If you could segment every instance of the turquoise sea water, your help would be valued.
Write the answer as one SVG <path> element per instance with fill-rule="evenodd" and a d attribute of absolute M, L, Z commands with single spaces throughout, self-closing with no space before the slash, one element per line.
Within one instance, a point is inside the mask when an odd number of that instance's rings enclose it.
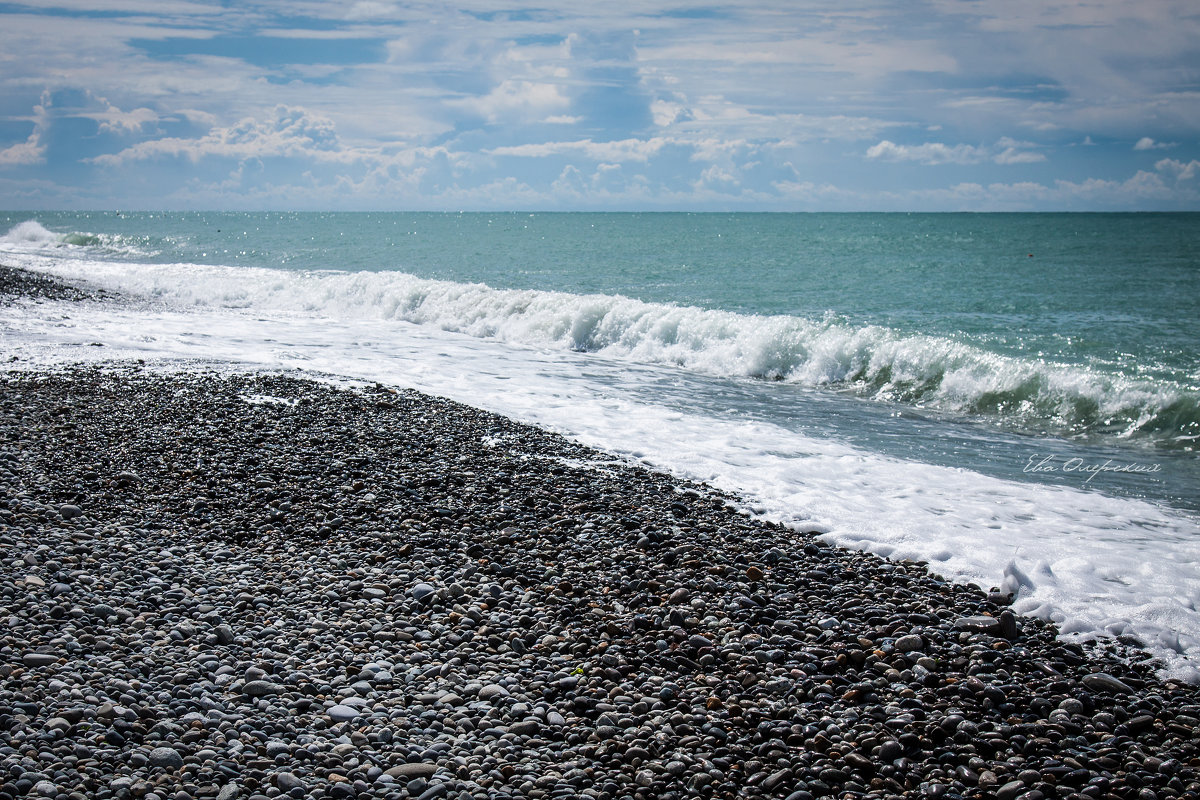
<path fill-rule="evenodd" d="M 1029 369 L 1027 380 L 965 392 L 958 403 L 937 402 L 950 362 L 915 352 L 915 341 L 883 363 L 869 340 L 860 342 L 861 351 L 837 354 L 846 364 L 800 382 L 872 397 L 973 414 L 1015 431 L 1151 440 L 1157 447 L 1195 449 L 1200 425 L 1200 214 L 220 214 L 29 214 L 0 215 L 0 230 L 31 219 L 111 257 L 154 263 L 180 262 L 303 270 L 394 271 L 456 283 L 480 282 L 494 288 L 624 296 L 642 301 L 765 316 L 780 315 L 877 334 L 879 339 L 928 336 L 974 348 L 980 358 L 1005 357 Z M 754 378 L 796 378 L 812 355 L 805 342 L 780 342 L 779 358 L 745 370 Z M 1052 385 L 1056 367 L 1084 371 L 1074 376 L 1118 385 L 1070 391 Z M 1119 401 L 1120 391 L 1159 394 L 1160 404 Z M 604 346 L 581 339 L 579 348 Z"/>

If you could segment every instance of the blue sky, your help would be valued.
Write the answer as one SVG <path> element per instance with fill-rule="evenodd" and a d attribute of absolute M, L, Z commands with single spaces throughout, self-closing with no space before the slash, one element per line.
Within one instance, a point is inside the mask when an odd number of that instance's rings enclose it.
<path fill-rule="evenodd" d="M 1093 0 L 1076 4 L 1048 0 L 888 2 L 543 2 L 528 6 L 491 0 L 456 3 L 361 1 L 43 0 L 0 3 L 0 207 L 35 209 L 1021 210 L 1200 209 L 1200 10 L 1194 0 Z"/>

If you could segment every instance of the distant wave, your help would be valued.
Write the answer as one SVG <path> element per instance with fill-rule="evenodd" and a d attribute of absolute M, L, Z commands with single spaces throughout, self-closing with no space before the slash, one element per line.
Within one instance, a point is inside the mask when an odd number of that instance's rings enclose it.
<path fill-rule="evenodd" d="M 63 235 L 54 233 L 48 230 L 35 220 L 30 220 L 19 223 L 9 230 L 4 236 L 0 238 L 0 242 L 15 245 L 52 246 L 61 243 L 65 240 Z"/>
<path fill-rule="evenodd" d="M 99 255 L 123 257 L 146 257 L 158 254 L 155 250 L 148 248 L 145 237 L 130 237 L 113 234 L 97 234 L 81 232 L 73 232 L 62 234 L 50 231 L 35 220 L 28 220 L 17 224 L 0 238 L 0 248 L 25 250 L 78 251 L 78 255 Z"/>
<path fill-rule="evenodd" d="M 1171 382 L 1131 378 L 1080 366 L 1000 354 L 945 337 L 906 334 L 883 326 L 856 326 L 834 316 L 818 319 L 782 315 L 765 316 L 641 301 L 621 296 L 491 288 L 482 284 L 432 280 L 398 272 L 293 271 L 184 264 L 160 265 L 82 261 L 77 275 L 177 303 L 284 311 L 333 317 L 393 319 L 523 345 L 597 353 L 648 363 L 666 364 L 711 375 L 743 377 L 825 387 L 946 412 L 985 415 L 1022 430 L 1152 439 L 1170 447 L 1193 448 L 1200 440 L 1200 392 Z M 83 246 L 103 256 L 115 243 L 105 241 L 89 242 L 86 234 L 54 235 L 32 220 L 14 227 L 0 242 L 16 249 Z M 71 272 L 70 259 L 54 267 Z"/>

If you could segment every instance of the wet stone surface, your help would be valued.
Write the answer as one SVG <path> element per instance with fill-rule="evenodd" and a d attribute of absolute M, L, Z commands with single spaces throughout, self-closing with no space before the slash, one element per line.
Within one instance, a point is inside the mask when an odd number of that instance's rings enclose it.
<path fill-rule="evenodd" d="M 828 547 L 817 538 L 745 517 L 719 492 L 620 463 L 551 434 L 445 401 L 377 387 L 349 391 L 280 376 L 152 375 L 118 366 L 0 377 L 0 797 L 95 798 L 611 798 L 902 797 L 1195 798 L 1199 712 L 1195 687 L 1158 681 L 1144 656 L 1063 644 L 1045 622 L 1015 617 L 980 591 L 933 577 L 921 566 Z"/>
<path fill-rule="evenodd" d="M 115 299 L 114 293 L 94 287 L 81 286 L 50 276 L 14 267 L 0 265 L 0 305 L 10 304 L 17 298 L 24 298 L 36 301 L 43 300 L 62 300 L 73 301 Z"/>

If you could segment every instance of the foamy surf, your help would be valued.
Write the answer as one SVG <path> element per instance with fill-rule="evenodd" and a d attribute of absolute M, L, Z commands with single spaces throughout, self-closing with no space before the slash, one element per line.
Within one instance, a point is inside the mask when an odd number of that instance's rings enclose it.
<path fill-rule="evenodd" d="M 35 220 L 27 220 L 12 227 L 0 240 L 0 252 L 34 252 L 53 253 L 60 257 L 151 257 L 157 254 L 156 250 L 149 246 L 148 237 L 132 237 L 109 234 L 99 234 L 79 232 L 57 233 L 50 231 Z"/>
<path fill-rule="evenodd" d="M 35 257 L 25 263 L 64 277 L 91 280 L 119 290 L 159 298 L 176 305 L 267 309 L 285 313 L 404 321 L 512 344 L 595 353 L 640 363 L 668 365 L 718 377 L 744 377 L 822 387 L 947 413 L 975 415 L 1018 431 L 1149 439 L 1166 446 L 1192 449 L 1200 436 L 1200 391 L 1174 382 L 1126 376 L 1039 358 L 1018 358 L 945 337 L 904 334 L 882 326 L 853 326 L 831 314 L 817 320 L 785 315 L 766 316 L 641 301 L 617 295 L 579 295 L 552 291 L 497 289 L 484 284 L 432 280 L 401 272 L 302 271 L 189 264 L 147 264 L 91 260 L 81 248 L 80 258 L 47 260 Z M 0 245 L 14 255 L 65 246 L 36 223 L 21 223 Z"/>

